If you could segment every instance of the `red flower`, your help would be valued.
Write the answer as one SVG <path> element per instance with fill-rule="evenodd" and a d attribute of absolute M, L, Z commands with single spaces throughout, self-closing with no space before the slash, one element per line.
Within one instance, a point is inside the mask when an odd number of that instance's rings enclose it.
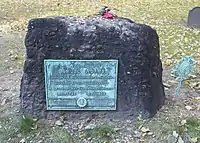
<path fill-rule="evenodd" d="M 114 19 L 115 17 L 112 13 L 106 12 L 103 16 L 103 18 L 110 19 Z"/>

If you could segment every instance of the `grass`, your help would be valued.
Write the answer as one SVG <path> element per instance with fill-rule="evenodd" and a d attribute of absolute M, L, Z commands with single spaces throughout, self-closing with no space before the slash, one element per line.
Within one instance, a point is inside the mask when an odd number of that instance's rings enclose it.
<path fill-rule="evenodd" d="M 71 15 L 78 16 L 76 15 L 87 16 L 93 14 L 97 12 L 100 6 L 105 5 L 109 6 L 120 16 L 127 17 L 137 22 L 142 23 L 149 25 L 157 30 L 159 37 L 161 52 L 161 57 L 164 67 L 172 66 L 185 55 L 192 55 L 196 61 L 196 65 L 195 72 L 199 74 L 200 68 L 200 50 L 199 46 L 200 32 L 198 29 L 191 29 L 184 26 L 187 21 L 188 12 L 194 7 L 200 5 L 200 0 L 183 0 L 185 1 L 177 0 L 142 0 L 144 1 L 137 0 L 131 1 L 133 0 L 75 0 L 77 1 L 69 0 L 43 0 L 45 1 L 36 0 L 32 1 L 28 0 L 18 0 L 14 1 L 10 0 L 1 0 L 0 5 L 1 10 L 0 15 L 0 31 L 25 31 L 27 26 L 28 21 L 33 18 L 44 17 L 48 16 Z M 24 56 L 19 54 L 17 62 L 22 63 Z M 19 45 L 23 48 L 25 46 Z"/>
<path fill-rule="evenodd" d="M 183 135 L 185 133 L 189 134 L 191 138 L 197 138 L 197 139 L 200 143 L 200 118 L 198 117 L 190 117 L 186 119 L 186 123 L 185 124 L 176 126 L 176 131 L 181 135 Z"/>
<path fill-rule="evenodd" d="M 151 26 L 156 29 L 158 33 L 160 38 L 161 54 L 162 61 L 165 66 L 170 66 L 177 62 L 182 56 L 187 55 L 193 55 L 197 62 L 197 66 L 200 65 L 200 50 L 199 46 L 200 31 L 196 29 L 190 29 L 184 26 L 187 21 L 188 12 L 194 7 L 200 5 L 200 0 L 183 0 L 185 1 L 177 0 L 142 0 L 144 1 L 137 0 L 131 1 L 133 0 L 75 0 L 77 1 L 69 0 L 46 0 L 42 1 L 38 0 L 33 1 L 27 0 L 18 0 L 14 1 L 10 0 L 1 0 L 0 5 L 1 10 L 0 15 L 0 30 L 4 31 L 7 30 L 22 31 L 26 30 L 27 24 L 29 20 L 33 18 L 50 16 L 67 15 L 80 15 L 85 16 L 93 14 L 97 12 L 100 6 L 105 5 L 109 6 L 120 16 L 128 17 L 137 22 L 146 24 Z M 198 72 L 200 69 L 196 68 Z"/>
<path fill-rule="evenodd" d="M 34 121 L 34 119 L 30 117 L 24 117 L 24 115 L 21 119 L 20 124 L 20 132 L 25 135 L 29 134 L 33 129 L 35 125 L 36 121 Z"/>
<path fill-rule="evenodd" d="M 55 143 L 76 143 L 73 137 L 68 133 L 66 129 L 61 128 L 57 128 L 54 132 L 54 139 Z"/>
<path fill-rule="evenodd" d="M 30 117 L 0 117 L 0 142 L 3 143 L 13 143 L 20 142 L 24 138 L 27 143 L 32 142 L 52 143 L 76 143 L 74 139 L 65 129 L 56 127 L 52 127 L 48 124 L 45 122 L 41 121 L 37 121 L 37 122 Z M 36 127 L 37 124 L 37 129 Z"/>
<path fill-rule="evenodd" d="M 111 141 L 112 139 L 112 135 L 116 134 L 115 133 L 114 128 L 115 127 L 106 124 L 97 126 L 96 127 L 92 129 L 87 131 L 86 136 L 87 138 L 91 138 L 95 141 L 93 142 L 100 143 L 107 143 Z"/>
<path fill-rule="evenodd" d="M 6 35 L 1 34 L 0 35 L 0 36 L 2 35 L 2 37 L 0 37 L 0 64 L 0 75 L 2 75 L 6 73 L 6 72 L 9 73 L 11 69 L 15 70 L 20 68 L 21 69 L 23 65 L 25 54 L 24 37 L 25 33 L 17 33 L 15 34 L 4 34 Z"/>
<path fill-rule="evenodd" d="M 17 142 L 18 139 L 17 138 L 18 132 L 19 134 L 20 124 L 19 119 L 15 117 L 16 118 L 0 117 L 0 127 L 1 125 L 0 132 L 0 142 L 3 143 L 7 143 L 8 139 L 9 141 L 11 137 L 12 138 L 16 139 Z"/>

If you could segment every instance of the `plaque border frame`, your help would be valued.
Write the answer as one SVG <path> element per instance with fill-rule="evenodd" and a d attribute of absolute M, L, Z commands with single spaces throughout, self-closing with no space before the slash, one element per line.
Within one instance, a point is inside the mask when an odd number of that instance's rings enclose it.
<path fill-rule="evenodd" d="M 112 111 L 117 110 L 117 101 L 118 85 L 118 71 L 119 61 L 117 59 L 101 60 L 79 60 L 71 59 L 67 60 L 63 59 L 44 59 L 43 65 L 44 69 L 44 74 L 45 86 L 44 84 L 45 88 L 45 94 L 46 98 L 45 96 L 46 102 L 45 100 L 46 104 L 46 110 L 51 111 L 60 111 L 58 110 L 63 111 L 96 111 L 94 110 L 99 111 Z M 115 81 L 116 81 L 115 83 L 116 89 L 114 91 L 115 102 L 115 106 L 113 107 L 106 107 L 100 108 L 100 107 L 89 109 L 85 108 L 81 108 L 77 109 L 73 108 L 72 109 L 64 107 L 64 108 L 59 107 L 59 109 L 55 109 L 55 108 L 53 109 L 48 107 L 49 104 L 47 103 L 48 101 L 48 94 L 47 89 L 48 91 L 46 84 L 47 86 L 47 74 L 46 76 L 47 72 L 46 63 L 51 62 L 55 62 L 53 61 L 58 62 L 63 62 L 67 61 L 68 62 L 73 61 L 77 62 L 76 61 L 80 62 L 89 61 L 100 61 L 104 62 L 105 61 L 116 62 L 116 72 L 115 70 L 116 74 Z"/>

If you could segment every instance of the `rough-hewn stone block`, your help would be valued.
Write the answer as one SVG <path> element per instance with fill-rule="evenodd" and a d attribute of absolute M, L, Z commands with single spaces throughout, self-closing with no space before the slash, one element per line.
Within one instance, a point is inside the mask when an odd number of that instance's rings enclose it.
<path fill-rule="evenodd" d="M 43 18 L 30 20 L 25 41 L 26 49 L 26 60 L 24 66 L 24 72 L 21 83 L 21 90 L 20 94 L 21 106 L 21 112 L 26 115 L 31 115 L 43 118 L 56 118 L 62 114 L 68 118 L 79 118 L 92 117 L 96 116 L 100 118 L 108 117 L 109 118 L 134 118 L 140 114 L 147 117 L 154 115 L 164 103 L 165 96 L 162 81 L 162 65 L 160 60 L 159 41 L 157 33 L 151 27 L 144 25 L 135 23 L 128 19 L 120 18 L 110 20 L 97 17 L 84 18 L 80 17 L 50 17 L 48 18 Z M 44 59 L 94 59 L 104 60 L 111 59 L 119 59 L 118 88 L 117 111 L 52 111 L 46 111 L 45 94 L 45 89 L 43 63 Z"/>

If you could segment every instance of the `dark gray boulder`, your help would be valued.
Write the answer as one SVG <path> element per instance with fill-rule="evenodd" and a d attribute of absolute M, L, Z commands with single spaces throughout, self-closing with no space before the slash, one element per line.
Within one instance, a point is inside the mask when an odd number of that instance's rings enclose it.
<path fill-rule="evenodd" d="M 135 23 L 127 18 L 117 18 L 112 20 L 108 19 L 103 19 L 99 17 L 50 17 L 46 18 L 33 19 L 29 21 L 28 30 L 25 40 L 26 50 L 26 60 L 24 66 L 24 71 L 21 83 L 20 97 L 21 105 L 21 114 L 35 116 L 41 118 L 56 118 L 61 115 L 71 119 L 81 119 L 89 117 L 106 118 L 123 118 L 127 119 L 136 117 L 140 114 L 146 117 L 152 117 L 161 107 L 164 103 L 165 95 L 162 80 L 162 65 L 160 60 L 159 41 L 158 36 L 155 30 L 148 26 Z M 43 66 L 44 59 L 97 59 L 101 60 L 110 59 L 118 59 L 119 61 L 117 110 L 115 111 L 46 111 L 45 92 L 45 88 Z"/>

